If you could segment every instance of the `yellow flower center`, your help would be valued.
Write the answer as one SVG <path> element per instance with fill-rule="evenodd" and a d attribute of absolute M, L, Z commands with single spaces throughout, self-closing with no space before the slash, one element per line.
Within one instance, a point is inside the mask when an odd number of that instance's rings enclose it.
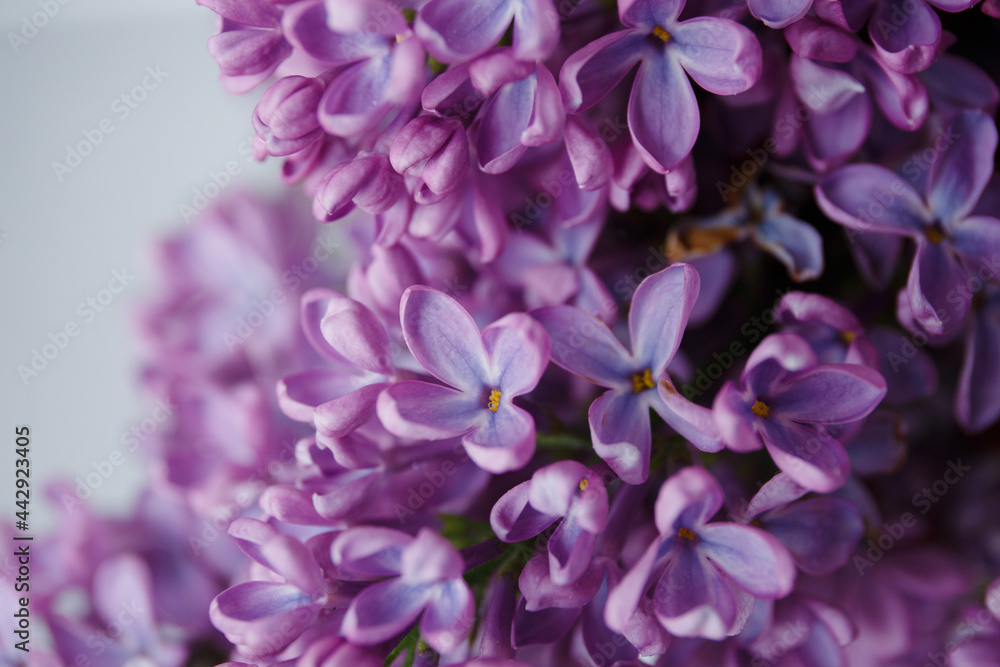
<path fill-rule="evenodd" d="M 580 481 L 579 486 L 580 491 L 586 491 L 589 486 L 589 480 L 585 478 Z"/>
<path fill-rule="evenodd" d="M 925 229 L 925 235 L 930 242 L 934 244 L 938 244 L 945 238 L 943 233 L 935 226 L 930 226 Z"/>
<path fill-rule="evenodd" d="M 694 532 L 687 528 L 682 527 L 678 531 L 677 536 L 693 541 L 696 536 Z"/>
<path fill-rule="evenodd" d="M 671 35 L 663 28 L 659 26 L 655 26 L 652 32 L 653 36 L 654 35 L 664 42 L 671 40 Z"/>
<path fill-rule="evenodd" d="M 844 344 L 849 345 L 855 340 L 856 334 L 852 332 L 846 331 L 840 331 L 840 339 Z"/>
<path fill-rule="evenodd" d="M 770 408 L 766 404 L 761 401 L 756 401 L 752 407 L 751 410 L 755 415 L 761 418 L 766 418 L 769 416 Z"/>
<path fill-rule="evenodd" d="M 632 376 L 632 385 L 634 393 L 640 393 L 645 390 L 654 388 L 655 384 L 652 379 L 651 374 L 651 369 L 647 369 L 640 373 L 634 373 Z"/>
<path fill-rule="evenodd" d="M 491 391 L 488 403 L 488 408 L 495 413 L 498 410 L 499 406 L 500 399 L 502 395 L 500 390 L 494 389 Z"/>

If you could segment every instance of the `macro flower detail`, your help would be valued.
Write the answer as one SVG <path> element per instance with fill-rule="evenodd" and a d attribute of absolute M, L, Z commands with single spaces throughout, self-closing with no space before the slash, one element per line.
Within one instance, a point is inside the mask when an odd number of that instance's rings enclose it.
<path fill-rule="evenodd" d="M 415 380 L 395 383 L 382 392 L 378 400 L 378 416 L 388 430 L 402 437 L 432 439 L 461 436 L 464 447 L 475 463 L 487 471 L 497 473 L 522 468 L 535 452 L 535 421 L 527 411 L 513 404 L 513 399 L 532 390 L 537 384 L 549 361 L 550 343 L 544 329 L 528 316 L 520 313 L 509 314 L 480 331 L 471 317 L 458 302 L 441 292 L 422 286 L 413 286 L 404 293 L 399 309 L 404 340 L 417 362 L 444 385 Z"/>
<path fill-rule="evenodd" d="M 443 653 L 453 650 L 470 632 L 474 619 L 474 602 L 472 593 L 462 577 L 465 567 L 462 557 L 450 544 L 430 529 L 423 529 L 414 538 L 396 530 L 377 537 L 379 541 L 387 540 L 397 544 L 390 558 L 389 552 L 379 563 L 371 562 L 384 579 L 365 588 L 353 598 L 344 618 L 342 632 L 350 641 L 365 645 L 381 643 L 399 634 L 421 617 L 421 635 L 430 646 Z M 337 537 L 332 546 L 335 564 L 342 564 L 349 558 L 371 552 L 371 531 L 388 529 L 355 528 L 346 531 Z"/>
<path fill-rule="evenodd" d="M 587 414 L 595 450 L 623 480 L 635 484 L 645 481 L 649 473 L 651 442 L 650 408 L 654 409 L 677 432 L 705 451 L 716 451 L 723 448 L 709 410 L 692 403 L 678 393 L 666 371 L 674 357 L 699 290 L 699 275 L 690 265 L 676 264 L 643 280 L 634 294 L 628 320 L 632 347 L 631 353 L 622 345 L 604 323 L 593 316 L 570 306 L 556 306 L 532 311 L 532 316 L 542 323 L 552 339 L 552 359 L 554 363 L 592 382 L 610 389 L 592 403 Z"/>
<path fill-rule="evenodd" d="M 762 60 L 760 44 L 752 32 L 734 21 L 712 17 L 701 17 L 678 21 L 685 4 L 684 0 L 631 0 L 619 3 L 619 18 L 628 29 L 606 35 L 592 42 L 569 57 L 563 65 L 559 78 L 565 104 L 570 113 L 582 112 L 600 102 L 633 68 L 638 67 L 628 106 L 628 125 L 635 145 L 646 164 L 659 173 L 675 169 L 690 152 L 699 133 L 700 121 L 698 107 L 688 75 L 709 92 L 721 95 L 737 94 L 751 88 L 760 77 Z"/>
<path fill-rule="evenodd" d="M 313 347 L 326 361 L 328 368 L 309 370 L 287 376 L 280 381 L 277 388 L 279 404 L 286 415 L 295 420 L 315 423 L 319 437 L 336 438 L 349 434 L 373 416 L 378 395 L 396 376 L 388 334 L 379 319 L 364 305 L 333 290 L 318 288 L 305 293 L 302 300 L 302 317 L 306 336 Z"/>
<path fill-rule="evenodd" d="M 513 21 L 513 50 L 518 59 L 527 61 L 542 60 L 549 56 L 560 38 L 560 19 L 552 0 L 429 0 L 419 11 L 415 25 L 416 34 L 422 39 L 433 56 L 444 63 L 461 63 L 484 53 L 495 45 Z"/>
<path fill-rule="evenodd" d="M 12 357 L 30 411 L 8 440 L 16 459 L 16 509 L 0 530 L 15 552 L 0 556 L 2 667 L 195 667 L 997 667 L 1000 650 L 1000 406 L 1000 177 L 996 172 L 1000 0 L 198 0 L 175 20 L 143 2 L 107 22 L 96 2 L 55 18 L 56 0 L 40 0 L 6 35 L 23 68 L 6 80 L 13 106 L 10 204 L 0 250 L 20 292 L 11 301 Z M 117 400 L 111 376 L 98 393 L 80 361 L 105 374 L 105 338 L 140 260 L 122 255 L 175 189 L 142 175 L 99 144 L 119 124 L 90 116 L 117 70 L 96 56 L 118 45 L 119 61 L 134 64 L 152 46 L 167 68 L 149 65 L 109 109 L 159 166 L 215 164 L 183 197 L 176 229 L 153 241 L 155 283 L 135 313 L 141 358 L 133 377 L 142 404 Z M 79 299 L 95 257 L 44 244 L 53 222 L 73 226 L 66 238 L 109 238 L 109 214 L 128 212 L 129 198 L 64 203 L 106 181 L 149 203 L 123 218 L 110 282 Z M 222 90 L 249 98 L 222 106 L 168 63 L 184 63 L 192 31 L 203 30 Z M 271 202 L 241 182 L 250 160 L 266 161 L 285 191 Z M 228 149 L 191 124 L 233 113 L 244 140 Z M 114 450 L 95 428 L 99 398 L 128 421 Z M 80 103 L 30 105 L 53 71 L 80 85 L 52 87 Z M 130 510 L 101 515 L 119 482 L 146 484 Z M 106 48 L 45 49 L 44 28 Z M 30 416 L 75 406 L 52 430 Z M 45 155 L 66 128 L 83 128 L 57 153 Z M 38 533 L 49 512 L 56 529 Z"/>
<path fill-rule="evenodd" d="M 955 116 L 947 128 L 948 133 L 937 137 L 925 192 L 920 191 L 901 176 L 879 165 L 869 164 L 849 165 L 833 173 L 816 186 L 816 201 L 827 216 L 848 228 L 851 235 L 871 233 L 904 236 L 915 241 L 916 251 L 904 292 L 915 321 L 930 334 L 943 334 L 958 327 L 969 311 L 972 301 L 961 291 L 968 274 L 984 273 L 995 278 L 1000 257 L 1000 220 L 993 216 L 976 214 L 974 210 L 993 172 L 993 162 L 999 135 L 993 121 L 980 111 L 963 111 Z"/>
<path fill-rule="evenodd" d="M 668 478 L 659 491 L 655 507 L 655 519 L 658 535 L 608 596 L 605 619 L 609 628 L 622 633 L 642 600 L 651 597 L 656 619 L 671 634 L 680 637 L 702 637 L 718 639 L 740 632 L 747 619 L 746 611 L 754 598 L 773 599 L 784 597 L 792 590 L 796 572 L 791 556 L 777 539 L 754 527 L 722 522 L 708 523 L 721 508 L 724 497 L 721 487 L 711 474 L 701 468 L 687 467 Z"/>
<path fill-rule="evenodd" d="M 519 542 L 540 534 L 557 521 L 563 519 L 549 538 L 547 544 L 551 580 L 556 585 L 567 585 L 579 580 L 591 563 L 597 534 L 604 528 L 608 514 L 608 500 L 604 483 L 598 475 L 578 462 L 568 460 L 552 464 L 536 471 L 530 480 L 514 487 L 498 500 L 491 511 L 490 520 L 494 531 L 504 542 Z"/>
<path fill-rule="evenodd" d="M 872 412 L 886 394 L 886 384 L 879 372 L 867 366 L 848 363 L 819 364 L 814 352 L 805 340 L 792 333 L 780 333 L 766 337 L 751 354 L 738 382 L 727 381 L 714 398 L 713 408 L 721 437 L 730 449 L 743 452 L 766 448 L 780 469 L 801 486 L 814 491 L 830 492 L 844 485 L 849 473 L 849 461 L 843 445 L 830 435 L 825 426 L 858 421 Z"/>

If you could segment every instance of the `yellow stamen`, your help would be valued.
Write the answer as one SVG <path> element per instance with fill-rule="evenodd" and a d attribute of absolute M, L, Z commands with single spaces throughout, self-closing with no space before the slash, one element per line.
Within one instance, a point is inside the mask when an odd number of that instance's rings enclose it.
<path fill-rule="evenodd" d="M 491 391 L 488 403 L 488 407 L 492 412 L 497 412 L 501 396 L 502 395 L 500 390 L 495 389 Z"/>
<path fill-rule="evenodd" d="M 766 404 L 761 401 L 756 401 L 752 407 L 751 410 L 755 415 L 761 418 L 767 418 L 769 414 L 770 408 Z"/>
<path fill-rule="evenodd" d="M 934 226 L 926 227 L 925 234 L 929 241 L 935 245 L 940 243 L 944 239 L 944 235 Z"/>
<path fill-rule="evenodd" d="M 397 34 L 395 38 L 396 42 L 399 43 L 403 43 L 407 38 L 407 36 L 403 34 Z"/>
<path fill-rule="evenodd" d="M 856 334 L 852 332 L 846 331 L 840 331 L 840 338 L 844 344 L 849 345 L 855 340 Z"/>
<path fill-rule="evenodd" d="M 664 42 L 670 41 L 671 36 L 666 30 L 659 26 L 655 26 L 652 32 L 653 36 L 654 35 Z"/>
<path fill-rule="evenodd" d="M 645 390 L 654 388 L 655 384 L 651 377 L 651 369 L 646 369 L 642 374 L 638 373 L 632 374 L 633 393 L 640 393 Z"/>
<path fill-rule="evenodd" d="M 589 480 L 585 478 L 580 481 L 579 486 L 580 491 L 586 491 L 589 486 Z"/>
<path fill-rule="evenodd" d="M 682 527 L 678 531 L 677 537 L 685 538 L 689 540 L 694 540 L 696 536 L 694 532 L 687 528 Z"/>

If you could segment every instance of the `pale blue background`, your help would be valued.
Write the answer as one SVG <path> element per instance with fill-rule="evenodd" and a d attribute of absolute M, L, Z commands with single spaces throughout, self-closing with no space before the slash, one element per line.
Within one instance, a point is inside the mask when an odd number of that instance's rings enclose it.
<path fill-rule="evenodd" d="M 206 41 L 214 31 L 214 15 L 191 0 L 71 0 L 15 54 L 7 33 L 21 30 L 22 18 L 40 11 L 38 0 L 4 0 L 0 5 L 0 92 L 2 103 L 0 178 L 3 212 L 0 218 L 0 301 L 2 305 L 0 351 L 0 520 L 13 521 L 14 424 L 29 424 L 33 430 L 32 529 L 52 526 L 53 514 L 40 499 L 44 483 L 58 476 L 83 477 L 120 446 L 120 435 L 152 413 L 153 406 L 134 390 L 138 349 L 130 334 L 131 310 L 152 288 L 152 273 L 146 259 L 151 238 L 181 224 L 179 206 L 192 203 L 195 188 L 204 188 L 211 171 L 223 171 L 228 160 L 239 159 L 245 181 L 275 186 L 278 163 L 247 163 L 238 150 L 249 134 L 254 95 L 238 98 L 227 94 L 218 86 L 216 65 L 206 51 Z M 129 454 L 87 501 L 103 511 L 123 514 L 145 478 L 141 456 Z M 80 324 L 80 333 L 26 388 L 17 373 L 17 364 L 29 365 L 32 351 L 72 320 Z M 116 129 L 60 184 L 50 163 L 64 160 L 67 144 L 83 140 L 82 130 L 95 127 L 107 116 Z M 107 285 L 114 270 L 126 268 L 136 279 L 88 324 L 78 312 L 78 304 Z M 111 110 L 112 101 L 141 82 L 148 65 L 170 74 L 123 120 Z"/>

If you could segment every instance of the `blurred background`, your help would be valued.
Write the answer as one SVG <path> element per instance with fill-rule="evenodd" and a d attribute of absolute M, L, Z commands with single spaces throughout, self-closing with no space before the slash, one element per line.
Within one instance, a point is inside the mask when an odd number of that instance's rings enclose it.
<path fill-rule="evenodd" d="M 9 500 L 0 504 L 13 514 L 14 427 L 31 426 L 32 534 L 52 526 L 54 511 L 41 496 L 46 483 L 60 477 L 93 491 L 84 501 L 104 514 L 123 515 L 146 479 L 141 449 L 130 452 L 122 445 L 128 431 L 159 413 L 135 388 L 140 349 L 133 336 L 135 307 L 152 290 L 155 275 L 149 259 L 152 240 L 184 225 L 184 219 L 239 183 L 277 190 L 279 161 L 258 164 L 249 157 L 250 119 L 254 96 L 238 97 L 225 93 L 217 83 L 218 70 L 205 45 L 214 28 L 214 14 L 189 0 L 5 0 L 0 6 L 0 76 L 3 159 L 0 164 L 4 211 L 0 219 L 0 282 L 3 286 L 0 380 L 0 448 L 0 488 L 11 491 Z M 227 166 L 236 176 L 226 183 Z"/>

